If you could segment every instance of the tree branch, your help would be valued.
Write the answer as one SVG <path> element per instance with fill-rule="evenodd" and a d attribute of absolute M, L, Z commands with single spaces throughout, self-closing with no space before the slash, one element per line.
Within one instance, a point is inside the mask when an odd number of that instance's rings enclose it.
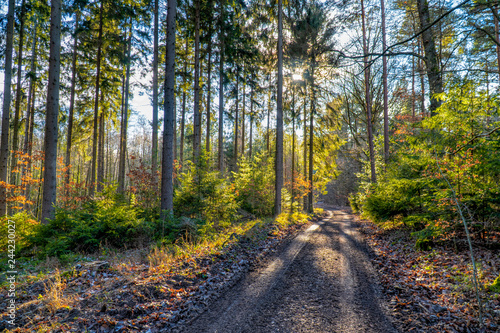
<path fill-rule="evenodd" d="M 486 137 L 494 133 L 495 131 L 500 130 L 500 127 L 497 127 L 490 131 L 491 132 L 479 134 L 475 136 L 471 139 L 461 146 L 456 150 L 454 152 L 450 153 L 450 155 L 454 155 L 460 151 L 477 138 Z"/>
<path fill-rule="evenodd" d="M 444 18 L 457 9 L 461 7 L 472 0 L 465 0 L 460 3 L 454 7 L 444 13 L 426 27 L 421 30 L 417 33 L 410 37 L 402 41 L 396 43 L 389 46 L 381 53 L 370 53 L 365 56 L 376 56 L 371 60 L 371 64 L 377 60 L 382 56 L 386 55 L 387 56 L 401 55 L 404 53 L 393 53 L 388 51 L 397 46 L 405 44 L 410 41 L 418 37 L 423 33 L 435 25 Z M 363 58 L 364 56 L 349 56 L 345 55 L 342 51 L 334 50 L 334 51 L 339 53 L 342 57 L 347 58 L 353 59 L 358 58 Z M 406 55 L 410 55 L 417 56 L 416 54 L 408 51 Z M 425 58 L 419 55 L 418 57 L 425 60 Z"/>
<path fill-rule="evenodd" d="M 483 28 L 479 26 L 475 23 L 472 23 L 472 24 L 476 29 L 485 33 L 489 38 L 490 39 L 498 46 L 500 46 L 500 43 L 496 40 L 495 36 L 493 36 L 490 32 Z"/>

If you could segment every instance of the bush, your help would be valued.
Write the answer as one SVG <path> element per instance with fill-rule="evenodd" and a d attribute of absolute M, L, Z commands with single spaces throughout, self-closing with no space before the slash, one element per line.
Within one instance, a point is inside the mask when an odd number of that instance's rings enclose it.
<path fill-rule="evenodd" d="M 46 224 L 38 225 L 36 232 L 30 238 L 31 246 L 39 249 L 39 256 L 59 256 L 74 252 L 95 252 L 102 246 L 116 248 L 127 248 L 139 246 L 152 239 L 155 233 L 158 233 L 159 223 L 147 223 L 137 217 L 137 209 L 125 203 L 120 203 L 111 199 L 101 198 L 101 200 L 90 201 L 84 205 L 82 210 L 72 211 L 57 208 L 55 219 Z"/>
<path fill-rule="evenodd" d="M 358 193 L 350 193 L 348 197 L 349 203 L 352 210 L 356 214 L 361 212 L 361 204 L 360 202 Z"/>
<path fill-rule="evenodd" d="M 15 224 L 16 248 L 17 251 L 29 245 L 28 237 L 34 233 L 36 229 L 39 224 L 31 215 L 24 211 L 23 211 L 12 215 L 14 216 L 0 218 L 0 230 L 2 237 L 0 237 L 0 251 L 7 252 L 8 248 L 8 239 L 9 230 L 15 230 L 10 228 Z M 9 229 L 9 223 L 11 226 Z"/>
<path fill-rule="evenodd" d="M 500 274 L 494 281 L 491 285 L 488 286 L 488 290 L 495 293 L 500 293 Z"/>
<path fill-rule="evenodd" d="M 239 207 L 234 189 L 225 179 L 221 179 L 218 171 L 209 171 L 208 161 L 209 163 L 208 154 L 203 153 L 197 166 L 191 163 L 184 166 L 185 170 L 179 177 L 180 185 L 175 191 L 174 200 L 174 212 L 177 217 L 185 216 L 198 221 L 201 226 L 206 224 L 209 229 L 212 228 L 218 229 L 222 227 L 226 227 L 237 218 L 237 210 Z"/>
<path fill-rule="evenodd" d="M 367 195 L 362 207 L 365 214 L 376 221 L 384 221 L 393 218 L 398 215 L 406 216 L 413 212 L 417 212 L 420 205 L 420 195 L 421 185 L 418 180 L 398 179 L 399 180 L 394 179 L 389 182 L 381 183 L 377 184 Z"/>
<path fill-rule="evenodd" d="M 249 160 L 245 157 L 242 157 L 239 163 L 239 167 L 238 172 L 233 173 L 234 179 L 234 187 L 237 194 L 237 199 L 243 209 L 258 216 L 271 216 L 273 212 L 274 202 L 274 175 L 272 159 L 267 156 L 267 153 L 261 152 Z"/>

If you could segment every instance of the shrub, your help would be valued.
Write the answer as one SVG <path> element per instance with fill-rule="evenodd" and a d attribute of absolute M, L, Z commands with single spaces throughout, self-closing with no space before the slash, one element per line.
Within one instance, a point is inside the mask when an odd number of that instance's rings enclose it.
<path fill-rule="evenodd" d="M 200 156 L 200 163 L 196 166 L 191 163 L 187 163 L 184 167 L 186 171 L 179 176 L 180 186 L 175 190 L 174 201 L 174 212 L 176 217 L 185 216 L 195 220 L 201 225 L 207 225 L 208 229 L 226 227 L 237 218 L 237 210 L 239 207 L 234 189 L 225 179 L 220 178 L 218 171 L 209 171 L 208 160 L 208 154 L 204 153 Z"/>
<path fill-rule="evenodd" d="M 243 156 L 239 163 L 239 167 L 238 172 L 233 173 L 234 179 L 234 187 L 237 194 L 237 199 L 243 209 L 258 216 L 269 216 L 273 214 L 274 200 L 274 175 L 272 159 L 268 157 L 264 151 L 255 156 L 250 160 Z"/>
<path fill-rule="evenodd" d="M 500 293 L 500 274 L 494 281 L 491 285 L 488 286 L 488 290 L 495 293 Z"/>
<path fill-rule="evenodd" d="M 394 179 L 389 182 L 379 183 L 368 193 L 362 207 L 365 214 L 376 221 L 382 221 L 390 219 L 398 215 L 406 216 L 410 213 L 418 210 L 420 203 L 420 193 L 421 185 L 418 180 L 398 179 Z"/>
<path fill-rule="evenodd" d="M 25 211 L 23 211 L 13 215 L 9 217 L 4 217 L 0 218 L 0 231 L 3 236 L 0 239 L 0 251 L 7 252 L 8 248 L 8 239 L 9 229 L 13 231 L 12 225 L 15 225 L 16 246 L 16 250 L 21 249 L 29 245 L 28 237 L 34 233 L 39 223 L 31 217 L 32 216 Z M 12 227 L 9 228 L 9 223 Z"/>
<path fill-rule="evenodd" d="M 101 200 L 90 201 L 84 205 L 82 210 L 72 211 L 57 208 L 55 218 L 47 224 L 39 225 L 35 234 L 30 238 L 31 244 L 41 250 L 40 255 L 59 256 L 72 252 L 95 252 L 102 246 L 117 248 L 135 247 L 140 245 L 152 238 L 158 227 L 158 223 L 146 223 L 142 220 L 137 218 L 137 209 L 125 203 L 120 203 L 108 198 L 101 198 Z"/>
<path fill-rule="evenodd" d="M 361 212 L 361 204 L 359 200 L 359 194 L 357 193 L 350 193 L 348 197 L 349 203 L 352 210 L 356 214 Z"/>
<path fill-rule="evenodd" d="M 416 237 L 416 241 L 415 246 L 417 250 L 427 251 L 431 249 L 434 244 L 434 239 L 442 235 L 443 231 L 442 227 L 438 223 L 430 222 L 425 228 L 419 231 L 414 232 L 410 235 Z"/>

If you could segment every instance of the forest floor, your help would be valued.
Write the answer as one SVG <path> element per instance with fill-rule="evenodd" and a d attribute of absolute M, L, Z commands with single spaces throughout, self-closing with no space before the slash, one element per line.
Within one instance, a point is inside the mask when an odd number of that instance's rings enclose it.
<path fill-rule="evenodd" d="M 8 294 L 10 286 L 4 279 L 0 286 L 0 332 L 142 332 L 169 332 L 184 325 L 187 320 L 204 311 L 208 304 L 237 282 L 248 270 L 292 239 L 311 223 L 302 215 L 277 221 L 255 220 L 243 214 L 242 221 L 215 238 L 195 243 L 182 240 L 167 252 L 153 251 L 149 248 L 116 252 L 105 249 L 97 255 L 77 256 L 75 262 L 63 264 L 53 257 L 43 262 L 27 260 L 17 263 L 21 274 L 16 277 L 16 312 L 13 326 L 9 314 Z"/>
<path fill-rule="evenodd" d="M 391 322 L 388 309 L 384 305 L 375 273 L 369 259 L 369 252 L 352 222 L 352 216 L 339 211 L 328 210 L 328 216 L 318 223 L 311 226 L 296 238 L 277 255 L 269 259 L 211 305 L 208 310 L 186 326 L 181 332 L 346 332 L 397 332 Z"/>
<path fill-rule="evenodd" d="M 482 311 L 483 329 L 479 324 L 479 308 L 474 287 L 473 272 L 469 249 L 464 236 L 459 240 L 434 244 L 433 249 L 429 251 L 415 251 L 415 239 L 410 236 L 410 231 L 389 226 L 382 228 L 370 222 L 355 218 L 367 243 L 373 251 L 372 262 L 377 271 L 383 290 L 384 298 L 388 302 L 395 324 L 401 332 L 500 332 L 500 294 L 485 290 L 500 275 L 500 250 L 486 248 L 484 242 L 474 241 L 473 247 L 478 273 Z"/>
<path fill-rule="evenodd" d="M 0 314 L 0 330 L 9 329 L 14 332 L 280 332 L 480 332 L 477 316 L 478 309 L 470 278 L 470 262 L 467 250 L 453 251 L 444 247 L 435 247 L 433 251 L 415 252 L 414 243 L 408 233 L 383 230 L 369 222 L 360 220 L 346 211 L 334 208 L 325 210 L 326 216 L 320 222 L 292 225 L 282 228 L 263 228 L 253 235 L 232 241 L 220 251 L 191 253 L 165 269 L 152 270 L 146 254 L 136 251 L 126 252 L 127 263 L 121 258 L 104 257 L 99 261 L 84 262 L 55 274 L 33 277 L 18 285 L 17 296 L 16 329 L 8 324 L 7 312 Z M 500 295 L 482 291 L 484 332 L 500 332 Z M 498 251 L 479 249 L 476 254 L 480 267 L 481 282 L 485 284 L 499 275 L 500 259 Z M 0 288 L 0 309 L 7 309 L 6 298 L 7 286 Z"/>

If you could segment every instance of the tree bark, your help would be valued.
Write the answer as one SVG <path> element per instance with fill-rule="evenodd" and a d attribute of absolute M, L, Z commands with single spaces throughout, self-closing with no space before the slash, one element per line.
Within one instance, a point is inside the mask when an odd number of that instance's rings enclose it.
<path fill-rule="evenodd" d="M 499 24 L 497 10 L 497 6 L 492 6 L 491 9 L 493 14 L 494 20 L 495 34 L 495 38 L 497 42 L 496 44 L 497 62 L 497 66 L 499 78 L 500 81 L 500 49 Z"/>
<path fill-rule="evenodd" d="M 188 51 L 188 39 L 186 35 L 185 48 L 185 54 L 186 58 L 184 62 L 183 81 L 182 107 L 181 120 L 181 127 L 180 132 L 181 130 L 180 136 L 181 134 L 180 141 L 180 161 L 182 167 L 184 160 L 184 150 L 185 128 L 185 124 L 186 102 L 186 97 L 187 77 L 187 73 L 188 57 L 187 59 Z"/>
<path fill-rule="evenodd" d="M 271 89 L 269 89 L 268 94 L 268 101 L 267 116 L 266 135 L 266 147 L 268 155 L 270 156 L 271 152 L 270 149 L 270 123 L 271 103 Z"/>
<path fill-rule="evenodd" d="M 96 186 L 97 192 L 102 192 L 104 187 L 104 170 L 105 172 L 104 163 L 105 158 L 104 155 L 104 144 L 105 130 L 104 111 L 102 110 L 99 116 L 99 122 L 98 145 L 98 150 L 97 173 L 97 184 Z M 104 99 L 103 93 L 101 89 L 101 101 L 105 100 Z"/>
<path fill-rule="evenodd" d="M 2 126 L 0 148 L 0 182 L 7 183 L 7 175 L 9 152 L 9 126 L 11 95 L 12 67 L 13 40 L 14 26 L 14 14 L 15 0 L 9 0 L 7 17 L 6 38 L 6 44 L 4 78 L 4 89 L 2 115 Z M 7 194 L 5 186 L 0 186 L 0 216 L 5 216 L 7 213 Z"/>
<path fill-rule="evenodd" d="M 77 53 L 78 39 L 77 35 L 79 26 L 79 14 L 80 13 L 76 12 L 75 19 L 74 42 L 73 46 L 72 65 L 71 87 L 70 96 L 70 101 L 68 121 L 68 125 L 66 145 L 66 150 L 65 163 L 66 169 L 65 176 L 66 192 L 68 196 L 70 177 L 71 151 L 72 149 L 72 139 L 74 116 L 75 88 L 76 88 L 76 75 Z"/>
<path fill-rule="evenodd" d="M 159 0 L 155 0 L 154 5 L 154 22 L 153 33 L 154 37 L 153 54 L 153 103 L 152 126 L 152 170 L 153 184 L 157 190 L 157 179 L 158 147 L 158 46 L 159 24 Z"/>
<path fill-rule="evenodd" d="M 384 53 L 383 60 L 383 97 L 384 119 L 384 152 L 385 162 L 387 165 L 389 158 L 389 128 L 388 105 L 388 97 L 387 66 L 387 58 Z M 381 0 L 382 28 L 382 48 L 385 52 L 387 46 L 386 39 L 386 27 L 385 4 L 385 0 Z"/>
<path fill-rule="evenodd" d="M 424 63 L 420 58 L 419 61 L 419 72 L 420 80 L 421 94 L 420 98 L 421 106 L 421 110 L 422 116 L 424 116 L 426 112 L 425 107 L 425 89 L 424 68 Z M 419 54 L 423 55 L 423 51 L 421 48 L 421 41 L 420 38 L 418 43 L 419 51 L 418 49 Z"/>
<path fill-rule="evenodd" d="M 219 68 L 219 104 L 218 127 L 218 167 L 221 177 L 224 173 L 224 145 L 223 138 L 224 116 L 224 88 L 223 84 L 224 72 L 224 51 L 225 47 L 224 26 L 224 12 L 225 0 L 220 0 L 220 18 L 219 37 L 220 45 Z"/>
<path fill-rule="evenodd" d="M 304 107 L 303 114 L 304 112 L 303 121 L 303 154 L 303 172 L 304 180 L 307 179 L 307 174 L 308 176 L 307 169 L 307 102 L 307 86 L 305 86 L 304 91 L 305 89 L 304 96 L 304 104 L 303 109 Z M 303 209 L 304 211 L 308 211 L 308 196 L 304 196 L 303 201 Z"/>
<path fill-rule="evenodd" d="M 44 148 L 45 152 L 44 165 L 43 197 L 42 206 L 42 214 L 41 219 L 43 223 L 48 223 L 49 219 L 53 219 L 55 215 L 57 175 L 57 153 L 58 127 L 60 72 L 60 48 L 61 42 L 60 38 L 61 28 L 61 0 L 51 0 L 51 7 L 50 34 L 50 49 L 47 96 L 46 118 Z"/>
<path fill-rule="evenodd" d="M 131 56 L 131 49 L 133 29 L 132 24 L 131 24 L 129 33 L 127 55 L 127 63 L 125 85 L 125 89 L 124 104 L 121 122 L 120 149 L 119 165 L 118 182 L 118 193 L 123 194 L 125 191 L 125 178 L 127 147 L 127 140 L 128 118 L 129 93 L 130 87 L 130 78 Z"/>
<path fill-rule="evenodd" d="M 96 170 L 97 156 L 98 134 L 99 107 L 100 87 L 100 78 L 102 45 L 103 23 L 103 3 L 101 0 L 100 4 L 99 15 L 99 21 L 98 44 L 96 70 L 95 92 L 94 111 L 93 136 L 92 156 L 91 175 L 89 191 L 89 195 L 92 197 L 95 192 Z"/>
<path fill-rule="evenodd" d="M 239 68 L 238 68 L 236 76 L 236 106 L 235 111 L 234 132 L 234 154 L 235 172 L 238 168 L 238 148 L 239 126 Z"/>
<path fill-rule="evenodd" d="M 28 156 L 28 162 L 26 166 L 23 170 L 23 178 L 28 172 L 31 177 L 32 155 L 32 146 L 34 123 L 34 117 L 35 109 L 34 111 L 36 71 L 35 60 L 37 56 L 37 34 L 38 22 L 35 18 L 35 25 L 33 30 L 32 51 L 31 55 L 30 76 L 29 90 L 28 95 L 25 128 L 24 150 L 23 150 L 24 154 Z M 26 198 L 25 209 L 27 212 L 30 206 L 29 202 L 30 196 L 30 182 L 27 182 L 25 190 L 25 196 Z"/>
<path fill-rule="evenodd" d="M 241 120 L 242 124 L 241 127 L 242 131 L 241 140 L 241 155 L 244 156 L 245 154 L 245 127 L 246 107 L 246 76 L 244 73 L 243 82 L 243 89 L 242 108 L 242 115 Z"/>
<path fill-rule="evenodd" d="M 443 92 L 442 74 L 439 67 L 439 63 L 437 55 L 434 37 L 432 29 L 427 29 L 422 34 L 423 45 L 425 56 L 425 60 L 429 84 L 430 104 L 430 113 L 432 117 L 435 113 L 436 109 L 441 105 L 441 101 L 435 96 Z M 424 29 L 430 25 L 430 15 L 427 0 L 417 0 L 417 7 L 420 21 L 421 29 Z"/>
<path fill-rule="evenodd" d="M 314 196 L 313 187 L 313 155 L 314 123 L 314 116 L 316 113 L 316 91 L 315 86 L 314 71 L 316 63 L 315 59 L 312 59 L 311 64 L 311 93 L 310 110 L 309 125 L 309 169 L 308 167 L 309 175 L 309 190 L 308 197 L 307 210 L 309 213 L 313 213 L 313 200 Z"/>
<path fill-rule="evenodd" d="M 293 91 L 292 100 L 292 110 L 293 108 L 292 115 L 292 156 L 291 177 L 291 197 L 290 208 L 290 212 L 293 213 L 293 206 L 295 194 L 294 188 L 294 184 L 295 162 L 295 109 L 295 85 L 292 86 Z"/>
<path fill-rule="evenodd" d="M 282 103 L 283 83 L 283 42 L 282 19 L 283 13 L 282 4 L 282 0 L 278 0 L 278 40 L 277 47 L 278 59 L 277 70 L 278 74 L 277 97 L 277 109 L 276 132 L 275 175 L 275 190 L 274 213 L 276 218 L 281 212 L 281 192 L 283 185 L 283 107 Z"/>
<path fill-rule="evenodd" d="M 18 59 L 17 62 L 18 67 L 17 74 L 16 94 L 14 115 L 13 122 L 12 150 L 13 154 L 11 160 L 11 175 L 10 184 L 18 184 L 17 155 L 20 149 L 19 144 L 19 136 L 20 122 L 21 110 L 22 88 L 22 66 L 23 56 L 24 38 L 25 4 L 25 0 L 22 0 L 21 5 L 19 33 Z"/>
<path fill-rule="evenodd" d="M 253 142 L 253 124 L 254 120 L 253 105 L 254 93 L 254 89 L 253 84 L 251 88 L 250 103 L 250 128 L 249 147 L 249 156 L 250 160 L 252 158 Z"/>
<path fill-rule="evenodd" d="M 195 45 L 194 78 L 194 107 L 193 132 L 194 136 L 193 139 L 193 152 L 195 164 L 198 163 L 200 155 L 201 139 L 201 125 L 200 102 L 200 0 L 195 0 Z"/>
<path fill-rule="evenodd" d="M 161 217 L 165 218 L 166 214 L 173 213 L 173 148 L 174 144 L 173 139 L 174 105 L 175 91 L 174 93 L 175 61 L 175 51 L 176 7 L 176 0 L 168 0 L 167 17 L 166 50 L 165 86 L 164 105 L 165 114 L 163 146 L 161 200 Z"/>
<path fill-rule="evenodd" d="M 415 57 L 412 57 L 412 76 L 411 74 L 412 80 L 411 88 L 412 90 L 411 97 L 411 101 L 412 117 L 414 122 L 415 120 L 415 77 Z M 414 51 L 414 45 L 413 47 L 413 53 Z"/>
<path fill-rule="evenodd" d="M 212 26 L 209 22 L 210 25 L 208 35 L 209 33 L 208 39 L 209 37 L 208 44 L 208 50 L 207 73 L 207 99 L 206 106 L 207 104 L 206 117 L 206 151 L 210 153 L 211 147 L 210 131 L 211 127 L 211 80 L 212 62 L 211 57 L 212 59 Z"/>
<path fill-rule="evenodd" d="M 370 166 L 371 174 L 371 182 L 376 183 L 375 161 L 374 154 L 373 134 L 372 129 L 372 108 L 370 92 L 370 68 L 367 53 L 368 55 L 368 48 L 366 34 L 364 1 L 361 0 L 362 16 L 362 22 L 363 44 L 364 60 L 365 92 L 366 104 L 367 126 L 368 137 Z"/>

